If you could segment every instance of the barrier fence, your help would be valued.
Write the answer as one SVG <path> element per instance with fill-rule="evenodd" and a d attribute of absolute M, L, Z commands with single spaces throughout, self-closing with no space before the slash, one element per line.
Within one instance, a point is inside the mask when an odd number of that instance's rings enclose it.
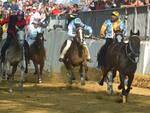
<path fill-rule="evenodd" d="M 145 6 L 143 7 L 128 8 L 116 9 L 120 12 L 121 16 L 121 19 L 124 19 L 128 32 L 127 31 L 127 36 L 129 36 L 130 32 L 131 29 L 136 32 L 138 30 L 140 30 L 140 35 L 141 40 L 145 40 L 141 42 L 141 50 L 140 59 L 138 65 L 137 72 L 140 73 L 146 74 L 150 74 L 150 65 L 149 67 L 150 59 L 149 53 L 150 51 L 150 42 L 146 39 L 149 39 L 150 33 L 150 11 L 149 6 Z M 50 22 L 48 28 L 49 29 L 51 29 L 49 32 L 46 28 L 45 33 L 45 37 L 47 41 L 45 42 L 45 46 L 47 53 L 47 57 L 46 62 L 45 69 L 51 72 L 58 73 L 60 73 L 61 69 L 61 67 L 63 64 L 58 61 L 60 53 L 60 49 L 63 43 L 67 38 L 68 36 L 66 30 L 66 26 L 67 20 L 66 22 L 65 16 L 58 16 L 54 17 L 50 17 Z M 100 11 L 84 12 L 80 13 L 80 16 L 83 22 L 88 25 L 92 26 L 94 33 L 94 35 L 98 37 L 100 29 L 101 26 L 105 19 L 108 18 L 113 10 L 103 10 L 105 11 Z M 96 56 L 97 58 L 97 53 L 100 48 L 104 43 L 104 40 L 86 40 L 88 46 L 90 50 L 91 57 L 93 61 L 93 62 L 88 65 L 91 67 L 96 67 L 97 65 Z M 53 26 L 57 27 L 58 26 L 62 26 L 62 28 L 59 28 L 53 29 L 54 27 Z"/>

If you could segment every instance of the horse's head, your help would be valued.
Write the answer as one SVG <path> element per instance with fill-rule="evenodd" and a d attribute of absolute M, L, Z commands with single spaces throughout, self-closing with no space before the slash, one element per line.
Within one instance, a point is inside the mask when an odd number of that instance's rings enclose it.
<path fill-rule="evenodd" d="M 17 32 L 17 37 L 19 38 L 17 38 L 20 46 L 22 47 L 24 43 L 25 33 L 25 32 L 20 30 L 20 31 Z"/>
<path fill-rule="evenodd" d="M 114 37 L 115 41 L 119 42 L 123 42 L 124 37 L 123 30 L 116 30 L 115 32 L 115 36 Z"/>
<path fill-rule="evenodd" d="M 44 41 L 44 32 L 40 32 L 42 33 L 37 33 L 36 39 L 36 43 L 39 45 L 43 45 Z"/>
<path fill-rule="evenodd" d="M 78 27 L 76 31 L 76 35 L 75 40 L 82 45 L 84 42 L 84 29 L 82 27 Z"/>
<path fill-rule="evenodd" d="M 128 45 L 128 51 L 129 51 L 128 55 L 132 58 L 134 58 L 137 63 L 136 58 L 139 58 L 140 52 L 140 37 L 139 39 L 140 34 L 139 29 L 137 33 L 133 33 L 131 29 Z"/>

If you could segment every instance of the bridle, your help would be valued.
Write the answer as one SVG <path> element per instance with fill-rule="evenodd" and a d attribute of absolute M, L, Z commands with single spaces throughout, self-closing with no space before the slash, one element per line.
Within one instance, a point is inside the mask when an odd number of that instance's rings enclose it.
<path fill-rule="evenodd" d="M 124 34 L 121 32 L 116 32 L 114 37 L 114 41 L 117 42 L 122 42 L 124 38 Z M 120 36 L 121 38 L 121 40 L 117 40 L 119 39 L 116 37 Z"/>
<path fill-rule="evenodd" d="M 79 43 L 79 40 L 80 40 L 80 42 L 82 44 L 84 43 L 84 35 L 83 35 L 83 28 L 82 27 L 78 27 L 77 30 L 79 32 L 78 35 L 76 35 L 76 38 L 79 38 L 75 40 L 78 40 Z M 80 39 L 79 39 L 80 38 Z"/>
<path fill-rule="evenodd" d="M 131 45 L 131 44 L 130 40 L 128 44 L 126 44 L 125 48 L 126 54 L 130 61 L 134 63 L 137 63 L 139 60 L 139 53 L 136 53 L 133 49 Z M 128 52 L 128 48 L 129 50 L 131 52 Z M 133 35 L 131 38 L 134 37 Z M 137 58 L 137 59 L 136 60 L 136 58 Z"/>

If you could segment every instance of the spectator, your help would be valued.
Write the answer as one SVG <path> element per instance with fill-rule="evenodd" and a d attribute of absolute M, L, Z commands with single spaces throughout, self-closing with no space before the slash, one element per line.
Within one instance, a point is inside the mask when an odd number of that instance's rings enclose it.
<path fill-rule="evenodd" d="M 90 9 L 88 4 L 84 4 L 81 9 L 83 12 L 91 11 L 91 9 Z"/>
<path fill-rule="evenodd" d="M 12 0 L 11 9 L 14 11 L 18 11 L 19 9 L 18 4 L 17 6 L 16 0 Z"/>
<path fill-rule="evenodd" d="M 92 10 L 96 10 L 95 2 L 96 1 L 92 0 L 89 5 L 89 8 Z"/>
<path fill-rule="evenodd" d="M 60 14 L 60 10 L 59 5 L 55 4 L 54 5 L 54 6 L 52 10 L 52 14 L 55 15 L 59 15 Z"/>
<path fill-rule="evenodd" d="M 96 6 L 96 10 L 101 10 L 105 9 L 106 4 L 106 0 L 101 0 L 97 2 Z"/>

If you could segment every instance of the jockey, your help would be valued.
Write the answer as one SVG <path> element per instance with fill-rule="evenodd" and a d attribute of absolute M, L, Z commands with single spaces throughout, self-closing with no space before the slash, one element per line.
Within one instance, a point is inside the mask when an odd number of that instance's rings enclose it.
<path fill-rule="evenodd" d="M 93 32 L 91 27 L 84 24 L 78 16 L 77 14 L 72 14 L 71 17 L 73 18 L 71 22 L 70 22 L 68 26 L 68 30 L 69 40 L 68 38 L 67 43 L 62 52 L 60 56 L 59 61 L 62 62 L 67 51 L 70 47 L 72 42 L 73 38 L 76 36 L 75 31 L 77 28 L 78 27 L 80 26 L 84 28 L 85 31 L 89 31 L 88 32 L 89 37 L 92 36 L 92 32 Z M 90 55 L 89 50 L 85 42 L 84 41 L 84 46 L 87 50 L 88 54 L 88 56 L 87 60 L 90 61 L 91 59 Z"/>
<path fill-rule="evenodd" d="M 120 15 L 118 11 L 113 11 L 111 15 L 111 19 L 107 19 L 104 23 L 101 28 L 100 35 L 101 38 L 105 38 L 103 37 L 108 38 L 113 38 L 115 34 L 115 31 L 119 30 L 123 31 L 124 36 L 125 35 L 127 30 L 126 29 L 124 22 L 125 21 L 122 21 L 119 17 Z"/>
<path fill-rule="evenodd" d="M 1 61 L 2 63 L 5 59 L 5 53 L 10 44 L 11 40 L 16 38 L 17 36 L 17 32 L 20 28 L 21 31 L 25 26 L 26 24 L 24 18 L 21 17 L 23 17 L 22 13 L 21 16 L 18 12 L 18 15 L 12 15 L 5 20 L 4 20 L 0 23 L 4 24 L 8 23 L 7 36 L 6 40 L 2 48 L 1 53 Z"/>
<path fill-rule="evenodd" d="M 105 55 L 105 53 L 108 47 L 111 43 L 113 38 L 114 38 L 115 34 L 115 31 L 119 30 L 123 32 L 124 36 L 126 34 L 127 30 L 125 26 L 124 21 L 122 21 L 119 17 L 120 15 L 118 11 L 113 11 L 111 15 L 111 18 L 106 20 L 103 24 L 100 31 L 100 37 L 102 38 L 106 38 L 106 42 L 102 48 L 101 49 L 99 53 L 98 54 L 98 58 L 99 60 L 97 61 L 101 61 L 98 63 L 98 68 L 100 68 L 100 66 L 104 63 L 102 63 L 104 60 L 103 59 Z"/>
<path fill-rule="evenodd" d="M 29 24 L 27 29 L 28 29 L 27 33 L 27 37 L 25 39 L 25 50 L 27 54 L 27 59 L 29 62 L 30 58 L 30 47 L 36 40 L 37 35 L 38 33 L 42 33 L 43 31 L 41 25 L 40 27 L 40 23 L 39 20 L 33 20 L 35 21 L 31 21 L 33 22 Z"/>
<path fill-rule="evenodd" d="M 43 31 L 41 25 L 40 27 L 40 22 L 38 20 L 34 20 L 33 22 L 28 25 L 28 27 L 27 36 L 25 40 L 26 40 L 29 46 L 33 44 L 35 42 L 37 34 L 40 33 L 44 32 Z"/>
<path fill-rule="evenodd" d="M 17 30 L 25 31 L 26 20 L 25 20 L 24 16 L 24 12 L 22 11 L 18 11 L 17 16 L 17 21 L 16 26 Z"/>

